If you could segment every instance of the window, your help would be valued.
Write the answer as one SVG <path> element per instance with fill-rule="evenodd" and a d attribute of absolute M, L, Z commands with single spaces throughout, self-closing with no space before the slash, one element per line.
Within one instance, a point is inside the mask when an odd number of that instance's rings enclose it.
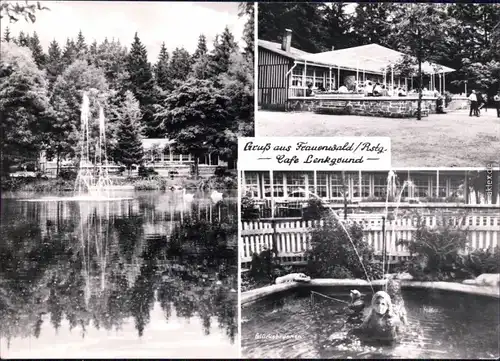
<path fill-rule="evenodd" d="M 270 174 L 271 173 L 267 172 L 263 174 L 262 173 L 263 187 L 264 197 L 269 198 L 271 197 L 271 191 Z"/>
<path fill-rule="evenodd" d="M 465 189 L 464 186 L 465 180 L 464 176 L 461 176 L 455 175 L 450 177 L 449 182 L 450 182 L 450 186 L 448 196 L 459 197 L 464 197 L 465 193 Z"/>
<path fill-rule="evenodd" d="M 387 191 L 387 175 L 383 174 L 374 174 L 373 178 L 374 180 L 374 196 L 377 197 L 386 197 Z"/>
<path fill-rule="evenodd" d="M 370 197 L 371 193 L 370 186 L 370 174 L 362 174 L 361 185 L 361 197 L 365 198 Z"/>
<path fill-rule="evenodd" d="M 343 193 L 342 174 L 337 172 L 336 172 L 330 174 L 330 185 L 331 197 L 334 198 L 339 198 L 343 197 Z"/>
<path fill-rule="evenodd" d="M 317 175 L 317 195 L 322 198 L 328 197 L 327 196 L 327 189 L 328 185 L 327 180 L 327 173 L 323 172 L 318 172 Z"/>
<path fill-rule="evenodd" d="M 313 87 L 314 87 L 317 89 L 321 87 L 324 87 L 326 90 L 327 88 L 327 84 L 325 75 L 325 71 L 321 69 L 316 69 L 314 73 L 314 83 Z"/>
<path fill-rule="evenodd" d="M 428 197 L 429 195 L 429 176 L 425 175 L 416 175 L 418 176 L 413 176 L 412 179 L 414 186 L 414 193 L 413 197 Z"/>
<path fill-rule="evenodd" d="M 439 179 L 438 192 L 438 197 L 446 197 L 448 196 L 447 191 L 447 178 L 446 178 L 441 175 L 440 175 Z"/>
<path fill-rule="evenodd" d="M 245 194 L 250 197 L 257 198 L 259 197 L 259 183 L 258 178 L 259 174 L 256 172 L 245 172 Z"/>
<path fill-rule="evenodd" d="M 359 180 L 359 173 L 356 173 L 346 172 L 346 179 L 348 179 L 348 184 L 351 186 L 347 188 L 348 195 L 349 197 L 358 198 L 360 197 L 360 193 L 359 186 L 360 185 Z"/>
<path fill-rule="evenodd" d="M 303 71 L 303 67 L 301 66 L 296 66 L 292 71 L 292 77 L 291 86 L 296 87 L 302 87 L 306 85 L 304 84 L 303 86 L 303 75 L 302 77 Z"/>
<path fill-rule="evenodd" d="M 306 183 L 306 179 L 307 175 L 301 172 L 287 172 L 286 176 L 287 190 L 287 197 L 303 198 L 307 195 L 305 195 Z"/>
<path fill-rule="evenodd" d="M 283 172 L 274 172 L 273 175 L 273 179 L 274 197 L 284 197 L 284 185 L 285 187 L 284 180 L 284 176 Z"/>
<path fill-rule="evenodd" d="M 409 187 L 410 188 L 412 187 L 408 184 L 405 185 L 405 183 L 408 179 L 408 178 L 407 174 L 402 175 L 398 176 L 398 180 L 396 188 L 395 197 L 395 201 L 397 201 L 399 196 L 401 199 L 410 197 Z"/>

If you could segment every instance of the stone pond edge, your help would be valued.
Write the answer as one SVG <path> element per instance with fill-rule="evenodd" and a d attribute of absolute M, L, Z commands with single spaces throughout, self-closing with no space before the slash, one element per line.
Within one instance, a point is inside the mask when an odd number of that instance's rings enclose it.
<path fill-rule="evenodd" d="M 359 279 L 313 279 L 309 283 L 292 282 L 281 284 L 265 286 L 257 289 L 246 291 L 241 293 L 241 306 L 247 305 L 273 294 L 284 292 L 284 291 L 300 287 L 323 286 L 362 286 L 369 287 L 369 282 Z M 454 282 L 441 282 L 443 281 L 432 282 L 405 280 L 401 280 L 402 287 L 407 288 L 420 288 L 450 291 L 500 298 L 499 288 L 490 286 L 465 284 Z M 373 286 L 382 286 L 388 281 L 384 280 L 376 280 L 371 282 Z"/>

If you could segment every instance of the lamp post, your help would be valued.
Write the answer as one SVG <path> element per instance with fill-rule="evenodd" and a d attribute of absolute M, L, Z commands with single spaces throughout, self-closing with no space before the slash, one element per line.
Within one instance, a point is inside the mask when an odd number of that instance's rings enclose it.
<path fill-rule="evenodd" d="M 465 80 L 464 84 L 465 82 L 465 95 L 467 98 L 467 86 L 468 80 Z"/>

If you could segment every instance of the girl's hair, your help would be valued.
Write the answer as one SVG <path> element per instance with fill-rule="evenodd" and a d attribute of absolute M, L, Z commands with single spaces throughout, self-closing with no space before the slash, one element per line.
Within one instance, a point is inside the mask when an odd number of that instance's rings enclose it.
<path fill-rule="evenodd" d="M 371 303 L 371 307 L 370 311 L 365 319 L 363 323 L 364 326 L 368 321 L 373 316 L 375 312 L 374 307 L 375 304 L 378 299 L 382 299 L 386 301 L 387 305 L 387 310 L 385 314 L 391 316 L 395 314 L 393 310 L 393 307 L 391 299 L 388 293 L 384 291 L 378 291 L 373 295 Z"/>

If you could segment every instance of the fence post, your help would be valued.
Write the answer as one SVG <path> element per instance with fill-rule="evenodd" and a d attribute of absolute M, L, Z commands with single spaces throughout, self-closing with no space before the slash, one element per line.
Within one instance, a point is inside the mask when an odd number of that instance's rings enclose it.
<path fill-rule="evenodd" d="M 276 224 L 276 220 L 277 219 L 273 218 L 271 220 L 271 225 L 273 230 L 272 237 L 272 241 L 273 253 L 276 252 L 276 258 L 279 262 L 278 251 L 277 242 L 276 237 L 277 239 Z"/>

